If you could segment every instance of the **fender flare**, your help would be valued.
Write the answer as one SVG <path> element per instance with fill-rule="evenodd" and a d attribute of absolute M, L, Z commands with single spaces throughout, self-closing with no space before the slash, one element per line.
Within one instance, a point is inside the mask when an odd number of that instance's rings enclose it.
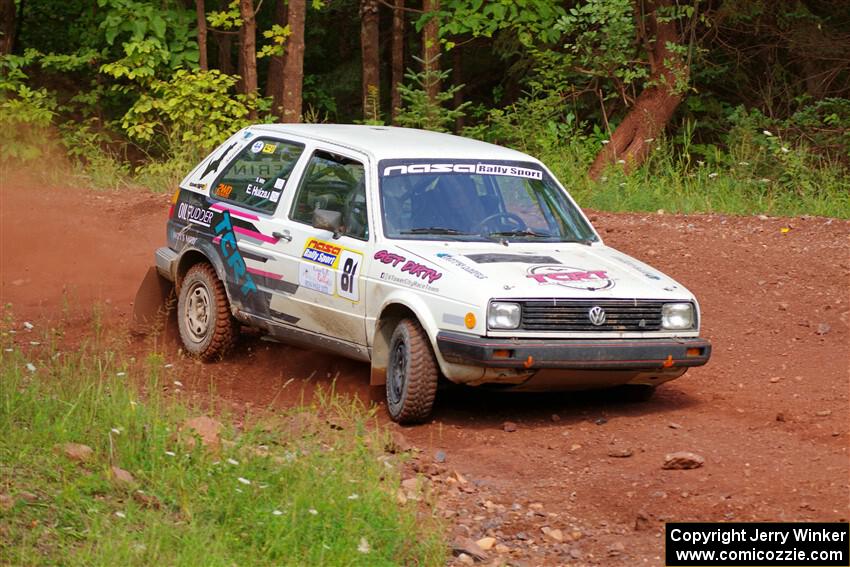
<path fill-rule="evenodd" d="M 384 299 L 378 311 L 380 315 L 375 319 L 375 329 L 372 339 L 370 385 L 379 386 L 386 384 L 386 372 L 388 363 L 389 347 L 389 342 L 397 322 L 406 317 L 411 316 L 415 317 L 426 333 L 441 372 L 445 373 L 447 363 L 442 357 L 436 347 L 436 337 L 439 329 L 426 303 L 421 297 L 406 293 L 402 290 L 395 290 Z"/>
<path fill-rule="evenodd" d="M 223 259 L 213 243 L 199 240 L 196 246 L 188 247 L 184 248 L 180 253 L 174 267 L 174 281 L 178 294 L 185 273 L 194 265 L 202 261 L 205 261 L 212 265 L 218 278 L 223 282 L 229 303 L 233 307 L 234 298 L 227 280 L 227 274 Z"/>

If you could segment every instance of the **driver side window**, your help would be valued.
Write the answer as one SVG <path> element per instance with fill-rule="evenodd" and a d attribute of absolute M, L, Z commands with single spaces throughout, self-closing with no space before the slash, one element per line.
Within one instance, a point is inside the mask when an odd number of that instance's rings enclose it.
<path fill-rule="evenodd" d="M 227 201 L 268 214 L 273 214 L 284 191 L 290 175 L 304 148 L 304 145 L 273 139 L 261 138 L 247 145 L 218 178 L 211 188 L 210 194 L 215 199 Z"/>
<path fill-rule="evenodd" d="M 343 220 L 342 234 L 362 240 L 369 240 L 365 182 L 365 168 L 361 162 L 318 149 L 311 157 L 304 174 L 290 214 L 291 220 L 311 225 L 314 211 L 320 209 L 341 212 Z"/>

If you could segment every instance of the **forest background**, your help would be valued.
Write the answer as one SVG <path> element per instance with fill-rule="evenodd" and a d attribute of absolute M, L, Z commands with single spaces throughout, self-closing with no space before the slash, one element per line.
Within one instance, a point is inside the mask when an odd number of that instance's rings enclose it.
<path fill-rule="evenodd" d="M 697 211 L 850 217 L 850 4 L 841 0 L 387 0 L 0 0 L 0 161 L 41 167 L 54 159 L 68 160 L 73 175 L 96 187 L 144 187 L 169 192 L 199 159 L 239 128 L 255 122 L 323 122 L 389 124 L 453 132 L 524 150 L 544 160 L 584 207 L 610 210 Z"/>

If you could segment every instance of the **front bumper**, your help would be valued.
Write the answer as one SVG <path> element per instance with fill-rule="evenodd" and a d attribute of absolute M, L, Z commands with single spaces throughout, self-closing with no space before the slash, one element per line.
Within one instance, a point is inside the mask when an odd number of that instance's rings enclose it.
<path fill-rule="evenodd" d="M 709 341 L 699 338 L 661 339 L 498 339 L 472 336 L 453 332 L 440 332 L 437 336 L 437 344 L 441 355 L 446 361 L 458 364 L 496 368 L 601 370 L 631 370 L 684 368 L 705 365 L 710 358 L 711 348 Z"/>

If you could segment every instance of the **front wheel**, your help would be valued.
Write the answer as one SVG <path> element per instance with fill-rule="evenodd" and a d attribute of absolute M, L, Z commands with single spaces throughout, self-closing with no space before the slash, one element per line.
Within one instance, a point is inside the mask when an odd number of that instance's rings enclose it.
<path fill-rule="evenodd" d="M 190 354 L 206 361 L 222 357 L 234 344 L 238 335 L 238 324 L 230 313 L 229 304 L 223 284 L 210 264 L 202 263 L 191 267 L 183 279 L 178 298 L 178 326 L 181 339 L 186 351 Z"/>
<path fill-rule="evenodd" d="M 437 363 L 427 336 L 419 323 L 411 319 L 404 319 L 397 324 L 390 341 L 390 346 L 386 386 L 387 404 L 390 417 L 395 421 L 403 424 L 418 423 L 427 419 L 431 414 L 438 384 L 438 372 Z"/>

